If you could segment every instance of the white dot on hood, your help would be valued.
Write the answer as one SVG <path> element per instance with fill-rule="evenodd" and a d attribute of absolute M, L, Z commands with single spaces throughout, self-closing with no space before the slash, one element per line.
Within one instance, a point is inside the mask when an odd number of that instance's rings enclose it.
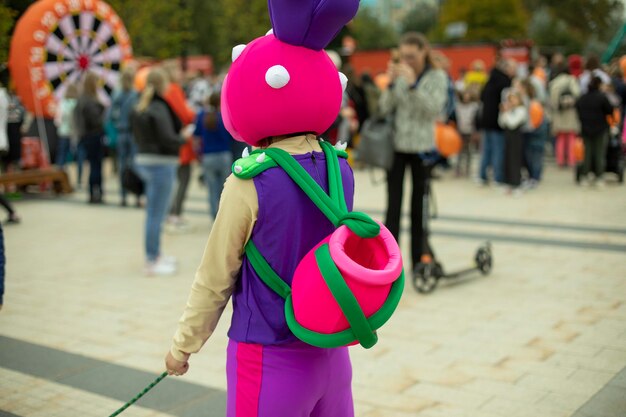
<path fill-rule="evenodd" d="M 275 89 L 279 89 L 285 87 L 289 83 L 290 79 L 290 75 L 286 68 L 280 65 L 275 65 L 268 69 L 265 76 L 265 79 L 268 85 Z"/>

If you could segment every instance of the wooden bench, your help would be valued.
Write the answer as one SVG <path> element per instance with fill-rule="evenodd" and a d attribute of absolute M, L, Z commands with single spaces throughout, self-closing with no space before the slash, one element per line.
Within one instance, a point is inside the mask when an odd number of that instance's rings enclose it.
<path fill-rule="evenodd" d="M 18 186 L 23 185 L 36 185 L 48 182 L 52 182 L 56 194 L 67 194 L 73 191 L 68 178 L 67 173 L 60 169 L 55 167 L 48 167 L 50 168 L 35 169 L 16 171 L 0 175 L 0 185 L 8 185 L 13 184 Z"/>

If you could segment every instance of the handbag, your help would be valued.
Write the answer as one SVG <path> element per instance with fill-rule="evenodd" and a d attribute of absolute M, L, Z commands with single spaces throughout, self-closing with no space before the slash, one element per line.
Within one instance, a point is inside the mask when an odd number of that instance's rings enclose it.
<path fill-rule="evenodd" d="M 356 159 L 362 163 L 389 171 L 393 165 L 394 155 L 393 139 L 394 131 L 394 121 L 391 116 L 386 118 L 373 118 L 365 120 L 360 133 L 360 140 L 356 154 Z"/>
<path fill-rule="evenodd" d="M 128 191 L 138 196 L 142 195 L 144 192 L 144 182 L 135 171 L 132 167 L 125 167 L 122 178 L 122 186 Z"/>

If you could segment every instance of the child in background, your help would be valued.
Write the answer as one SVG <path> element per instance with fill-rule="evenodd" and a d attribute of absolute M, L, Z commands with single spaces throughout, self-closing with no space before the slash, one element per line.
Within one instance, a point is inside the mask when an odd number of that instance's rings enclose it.
<path fill-rule="evenodd" d="M 456 170 L 456 175 L 468 177 L 470 172 L 471 162 L 471 150 L 470 148 L 472 139 L 476 134 L 475 118 L 480 105 L 477 101 L 472 100 L 471 92 L 467 91 L 460 92 L 456 106 L 456 116 L 457 126 L 463 142 L 463 147 L 459 155 Z M 465 168 L 461 169 L 463 165 Z"/>
<path fill-rule="evenodd" d="M 547 124 L 545 121 L 545 112 L 542 104 L 536 97 L 536 90 L 530 80 L 527 79 L 522 82 L 523 92 L 526 98 L 526 103 L 528 110 L 528 120 L 523 129 L 524 145 L 524 158 L 526 167 L 528 171 L 528 179 L 524 186 L 530 189 L 536 188 L 541 179 L 543 168 L 543 161 L 545 142 L 547 134 Z"/>
<path fill-rule="evenodd" d="M 135 74 L 134 69 L 128 68 L 121 73 L 120 89 L 115 92 L 112 99 L 112 103 L 107 112 L 107 122 L 112 128 L 112 134 L 117 137 L 116 144 L 116 151 L 118 159 L 118 173 L 119 171 L 121 206 L 127 207 L 127 191 L 124 186 L 124 177 L 127 173 L 126 170 L 134 168 L 134 161 L 137 151 L 134 139 L 132 135 L 130 120 L 132 111 L 136 105 L 139 97 L 138 93 L 134 90 L 133 85 Z M 140 195 L 136 195 L 136 206 L 140 208 Z"/>
<path fill-rule="evenodd" d="M 202 110 L 198 115 L 196 122 L 196 129 L 193 136 L 201 139 L 201 163 L 203 171 L 203 178 L 209 193 L 209 199 L 210 212 L 213 218 L 216 218 L 220 199 L 226 178 L 230 175 L 232 162 L 232 155 L 231 151 L 232 137 L 225 128 L 220 109 L 220 94 L 216 92 L 209 97 L 207 108 Z"/>
<path fill-rule="evenodd" d="M 54 121 L 57 128 L 58 137 L 59 137 L 55 164 L 62 168 L 65 166 L 70 149 L 77 141 L 77 134 L 74 122 L 74 110 L 76 106 L 79 93 L 77 86 L 71 83 L 67 88 L 64 96 L 61 100 Z"/>
<path fill-rule="evenodd" d="M 505 130 L 505 184 L 508 186 L 507 193 L 520 194 L 521 176 L 521 170 L 524 156 L 522 127 L 528 122 L 528 111 L 519 92 L 515 90 L 510 90 L 507 94 L 505 100 L 501 105 L 501 110 L 498 121 L 501 128 Z"/>

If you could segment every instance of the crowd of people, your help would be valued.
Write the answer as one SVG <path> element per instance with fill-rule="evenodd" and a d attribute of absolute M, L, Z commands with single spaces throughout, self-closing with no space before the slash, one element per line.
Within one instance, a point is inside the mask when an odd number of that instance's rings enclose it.
<path fill-rule="evenodd" d="M 160 245 L 161 230 L 165 226 L 177 232 L 188 230 L 188 224 L 184 218 L 184 205 L 192 175 L 192 163 L 197 160 L 202 169 L 201 180 L 208 190 L 209 214 L 216 216 L 221 192 L 233 160 L 241 155 L 242 146 L 236 144 L 223 125 L 220 109 L 220 81 L 199 76 L 185 81 L 177 63 L 167 62 L 151 68 L 144 85 L 138 85 L 137 70 L 131 66 L 121 72 L 119 86 L 106 104 L 100 92 L 102 82 L 95 73 L 86 72 L 79 83 L 67 85 L 59 102 L 53 122 L 56 141 L 48 140 L 51 162 L 65 170 L 70 163 L 76 165 L 76 188 L 83 188 L 85 162 L 88 164 L 88 204 L 99 205 L 105 202 L 103 163 L 107 155 L 111 156 L 120 194 L 119 205 L 126 208 L 133 193 L 135 207 L 146 207 L 145 241 L 146 275 L 168 275 L 176 272 L 176 259 L 162 253 Z M 33 116 L 25 110 L 7 78 L 1 85 L 9 85 L 8 89 L 0 88 L 0 118 L 6 128 L 0 132 L 0 148 L 3 152 L 3 173 L 19 170 L 22 151 L 22 140 L 32 129 Z M 0 203 L 9 211 L 8 223 L 17 223 L 21 220 L 8 200 L 0 194 Z M 9 186 L 3 192 L 16 191 L 15 187 Z"/>
<path fill-rule="evenodd" d="M 356 78 L 349 65 L 343 68 L 350 82 L 345 102 L 350 109 L 342 111 L 342 117 L 354 120 L 347 135 L 339 136 L 339 140 L 348 140 L 358 153 L 359 132 L 368 118 L 391 117 L 394 127 L 393 139 L 394 161 L 387 175 L 387 206 L 386 225 L 398 239 L 405 170 L 410 167 L 412 184 L 411 211 L 412 265 L 432 259 L 432 251 L 424 234 L 423 203 L 427 179 L 433 178 L 433 154 L 437 144 L 437 125 L 451 125 L 458 131 L 462 141 L 461 152 L 450 158 L 438 158 L 439 166 L 453 167 L 457 176 L 473 178 L 481 186 L 495 185 L 507 195 L 519 196 L 539 186 L 543 177 L 546 152 L 552 153 L 559 168 L 577 168 L 581 185 L 603 188 L 609 138 L 622 139 L 624 107 L 626 103 L 626 56 L 603 67 L 596 56 L 590 55 L 584 59 L 578 55 L 566 57 L 558 53 L 554 54 L 549 64 L 547 57 L 539 56 L 527 65 L 500 57 L 489 73 L 483 61 L 475 60 L 469 70 L 462 69 L 456 81 L 450 75 L 450 62 L 442 53 L 431 49 L 427 40 L 422 34 L 408 33 L 402 38 L 398 47 L 392 50 L 388 72 L 373 79 L 368 73 Z M 480 160 L 473 173 L 472 154 L 478 154 Z"/>
<path fill-rule="evenodd" d="M 461 69 L 458 79 L 454 80 L 448 75 L 445 99 L 438 112 L 436 122 L 453 125 L 461 136 L 463 144 L 461 152 L 453 159 L 457 176 L 471 177 L 483 185 L 496 184 L 509 194 L 520 195 L 526 190 L 537 187 L 541 181 L 546 150 L 552 152 L 559 167 L 574 167 L 580 163 L 582 185 L 604 186 L 605 156 L 609 137 L 622 133 L 626 89 L 625 84 L 626 59 L 614 60 L 610 65 L 602 66 L 596 56 L 591 55 L 584 59 L 577 54 L 566 58 L 558 53 L 553 55 L 550 64 L 545 56 L 539 56 L 526 67 L 511 59 L 499 59 L 489 73 L 482 60 L 474 61 L 469 70 Z M 358 147 L 358 131 L 367 118 L 380 116 L 379 98 L 389 87 L 394 88 L 397 75 L 390 72 L 380 76 L 385 81 L 374 83 L 370 74 L 364 74 L 361 78 L 349 77 L 352 85 L 347 90 L 350 105 L 353 109 L 352 115 L 358 122 L 347 139 Z M 448 72 L 450 64 L 444 55 L 436 51 L 429 51 L 428 67 Z M 423 113 L 411 113 L 407 121 L 422 126 L 419 119 Z M 476 172 L 472 172 L 472 157 L 476 152 L 481 156 Z M 409 123 L 400 123 L 396 135 L 403 136 L 402 129 L 415 130 Z M 583 143 L 585 151 L 583 160 L 577 160 L 576 147 Z M 439 103 L 437 99 L 426 101 L 430 104 Z"/>
<path fill-rule="evenodd" d="M 394 161 L 388 174 L 387 227 L 398 236 L 404 174 L 407 167 L 411 169 L 413 182 L 412 217 L 421 218 L 425 179 L 432 175 L 431 162 L 424 156 L 435 148 L 435 124 L 454 125 L 462 140 L 461 152 L 444 162 L 444 166 L 453 166 L 458 177 L 472 177 L 481 185 L 497 184 L 505 193 L 517 196 L 541 183 L 546 149 L 553 151 L 558 166 L 571 167 L 581 163 L 581 184 L 602 187 L 608 138 L 622 131 L 626 89 L 624 79 L 625 59 L 603 68 L 596 57 L 552 55 L 550 65 L 543 55 L 534 60 L 526 72 L 513 60 L 499 59 L 489 73 L 483 61 L 477 60 L 454 81 L 449 74 L 450 61 L 441 53 L 432 50 L 422 34 L 411 33 L 404 36 L 394 51 L 383 83 L 366 73 L 360 75 L 336 53 L 329 51 L 332 62 L 346 75 L 348 82 L 339 117 L 324 135 L 332 141 L 344 141 L 358 151 L 359 131 L 369 118 L 392 117 L 394 121 Z M 170 257 L 162 255 L 159 242 L 162 226 L 177 231 L 188 230 L 183 210 L 195 160 L 199 164 L 202 182 L 207 186 L 209 213 L 216 216 L 223 185 L 233 162 L 242 153 L 243 145 L 235 142 L 225 128 L 220 114 L 220 90 L 223 77 L 199 74 L 185 79 L 177 62 L 168 62 L 153 69 L 139 87 L 135 68 L 126 68 L 121 74 L 119 87 L 105 106 L 99 93 L 100 79 L 93 73 L 87 72 L 80 83 L 67 85 L 59 102 L 54 122 L 58 138 L 52 150 L 55 165 L 63 168 L 71 161 L 77 165 L 77 188 L 83 185 L 83 164 L 89 164 L 88 195 L 90 204 L 104 203 L 103 160 L 106 154 L 112 154 L 119 185 L 120 205 L 126 208 L 133 193 L 136 207 L 146 206 L 146 273 L 151 274 L 170 274 L 176 271 L 176 262 Z M 16 170 L 20 159 L 20 141 L 33 119 L 22 107 L 16 93 L 10 88 L 0 94 L 0 109 L 7 126 L 0 137 L 4 171 Z M 412 229 L 415 265 L 429 251 L 422 238 L 423 222 L 415 220 Z M 577 161 L 575 147 L 582 136 L 585 150 L 584 161 Z M 19 217 L 4 198 L 11 223 L 19 222 Z M 475 154 L 481 157 L 474 173 L 472 160 Z"/>

